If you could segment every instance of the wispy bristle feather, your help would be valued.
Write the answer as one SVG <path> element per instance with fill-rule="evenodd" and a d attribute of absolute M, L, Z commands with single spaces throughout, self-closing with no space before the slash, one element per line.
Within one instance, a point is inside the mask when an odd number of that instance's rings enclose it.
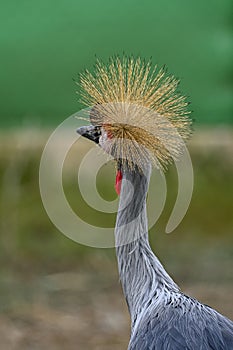
<path fill-rule="evenodd" d="M 112 136 L 110 147 L 110 152 L 116 159 L 121 158 L 133 168 L 135 164 L 143 168 L 144 163 L 149 161 L 164 170 L 170 162 L 182 153 L 184 142 L 188 139 L 191 133 L 191 120 L 189 116 L 188 103 L 185 98 L 176 90 L 180 81 L 173 76 L 167 76 L 165 68 L 152 67 L 151 61 L 147 62 L 137 58 L 124 56 L 123 58 L 117 57 L 111 57 L 107 65 L 97 59 L 94 73 L 87 71 L 80 75 L 81 97 L 81 102 L 88 106 L 93 106 L 91 116 L 91 123 L 103 126 Z"/>

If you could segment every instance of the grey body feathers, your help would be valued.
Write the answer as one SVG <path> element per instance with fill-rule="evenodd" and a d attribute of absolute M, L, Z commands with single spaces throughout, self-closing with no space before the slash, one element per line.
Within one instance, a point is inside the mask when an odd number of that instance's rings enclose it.
<path fill-rule="evenodd" d="M 124 171 L 119 207 L 115 232 L 116 246 L 116 251 L 121 282 L 131 317 L 131 336 L 128 350 L 233 350 L 233 322 L 209 307 L 183 294 L 153 253 L 149 245 L 146 210 L 146 196 L 150 175 L 150 166 L 142 174 L 138 172 Z"/>

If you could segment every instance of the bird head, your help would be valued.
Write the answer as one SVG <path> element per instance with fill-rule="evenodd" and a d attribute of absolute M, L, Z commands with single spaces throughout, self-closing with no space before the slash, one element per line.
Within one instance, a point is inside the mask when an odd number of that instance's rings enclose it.
<path fill-rule="evenodd" d="M 166 169 L 168 164 L 182 153 L 185 141 L 189 138 L 191 131 L 191 122 L 187 108 L 186 98 L 177 92 L 178 80 L 172 76 L 167 76 L 165 69 L 152 68 L 151 61 L 147 62 L 131 57 L 112 57 L 107 65 L 97 60 L 94 74 L 86 70 L 80 77 L 80 83 L 82 100 L 89 108 L 89 119 L 92 125 L 80 128 L 76 131 L 83 136 L 97 143 L 104 151 L 115 159 L 117 164 L 117 179 L 121 179 L 123 172 L 127 169 L 131 171 L 142 171 L 149 163 L 162 170 Z"/>

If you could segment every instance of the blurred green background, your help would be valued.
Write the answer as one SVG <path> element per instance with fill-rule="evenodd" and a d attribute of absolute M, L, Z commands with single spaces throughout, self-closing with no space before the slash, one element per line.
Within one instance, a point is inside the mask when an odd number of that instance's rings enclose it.
<path fill-rule="evenodd" d="M 232 318 L 233 277 L 232 273 L 233 253 L 233 205 L 233 158 L 233 98 L 233 5 L 231 0 L 216 1 L 198 0 L 191 2 L 182 0 L 168 1 L 143 1 L 134 0 L 116 1 L 23 1 L 18 1 L 1 1 L 0 18 L 1 75 L 0 84 L 0 264 L 0 332 L 1 346 L 4 350 L 77 349 L 126 349 L 129 336 L 129 318 L 119 283 L 114 249 L 96 249 L 80 245 L 68 239 L 57 230 L 50 221 L 43 207 L 40 197 L 38 179 L 40 157 L 49 135 L 60 122 L 81 108 L 73 81 L 84 68 L 92 69 L 96 55 L 105 61 L 112 55 L 125 53 L 152 59 L 153 63 L 166 64 L 169 72 L 181 79 L 181 91 L 189 97 L 195 120 L 193 137 L 188 146 L 191 154 L 195 176 L 193 198 L 185 218 L 176 230 L 170 235 L 163 234 L 177 194 L 177 175 L 173 166 L 166 175 L 168 192 L 165 209 L 155 226 L 150 231 L 151 245 L 168 271 L 185 292 L 196 297 Z M 74 211 L 91 223 L 114 223 L 115 215 L 97 214 L 84 203 L 78 190 L 76 178 L 77 167 L 83 156 L 93 145 L 87 140 L 79 140 L 69 154 L 63 178 L 65 193 Z M 115 171 L 112 163 L 102 168 L 97 178 L 97 188 L 105 200 L 115 199 L 114 186 Z"/>
<path fill-rule="evenodd" d="M 181 88 L 190 97 L 197 123 L 233 123 L 233 102 L 232 98 L 233 84 L 233 42 L 232 38 L 233 26 L 232 0 L 192 1 L 145 0 L 143 4 L 138 0 L 107 1 L 103 0 L 95 1 L 60 0 L 54 1 L 19 1 L 13 0 L 1 2 L 0 20 L 1 74 L 0 88 L 1 98 L 1 126 L 55 125 L 66 117 L 77 111 L 80 107 L 72 78 L 77 78 L 79 72 L 86 68 L 91 69 L 96 55 L 104 60 L 114 54 L 130 54 L 139 55 L 148 59 L 152 56 L 153 62 L 162 65 L 166 64 L 170 72 L 182 79 Z"/>

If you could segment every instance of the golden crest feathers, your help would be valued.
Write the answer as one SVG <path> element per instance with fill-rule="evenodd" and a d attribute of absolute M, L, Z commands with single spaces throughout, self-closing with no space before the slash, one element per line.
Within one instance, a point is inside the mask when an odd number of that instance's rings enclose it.
<path fill-rule="evenodd" d="M 94 73 L 86 71 L 80 75 L 81 101 L 87 106 L 91 107 L 90 116 L 92 124 L 102 126 L 111 137 L 109 144 L 109 153 L 116 159 L 122 158 L 123 163 L 127 161 L 132 168 L 136 165 L 143 167 L 144 163 L 149 161 L 158 167 L 164 170 L 172 159 L 177 159 L 182 152 L 185 141 L 190 137 L 192 121 L 189 117 L 188 104 L 186 97 L 181 95 L 177 90 L 179 82 L 174 76 L 168 76 L 164 68 L 158 69 L 156 65 L 153 69 L 151 61 L 146 62 L 140 58 L 126 57 L 111 57 L 107 65 L 97 59 Z"/>

